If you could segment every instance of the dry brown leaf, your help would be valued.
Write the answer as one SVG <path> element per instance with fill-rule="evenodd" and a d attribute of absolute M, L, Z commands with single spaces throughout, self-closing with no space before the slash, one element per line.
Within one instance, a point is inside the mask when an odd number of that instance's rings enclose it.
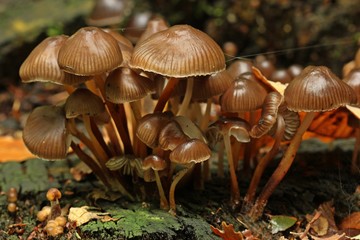
<path fill-rule="evenodd" d="M 225 224 L 227 223 L 223 221 L 221 224 L 223 230 L 218 229 L 211 225 L 210 227 L 214 234 L 215 234 L 220 237 L 224 240 L 244 240 L 244 238 L 241 232 L 235 232 L 234 228 L 232 224 Z"/>
<path fill-rule="evenodd" d="M 360 230 L 360 212 L 354 212 L 342 220 L 341 225 L 340 223 L 340 228 L 343 229 L 356 229 Z"/>
<path fill-rule="evenodd" d="M 317 240 L 338 240 L 342 239 L 345 235 L 345 233 L 341 233 L 343 234 L 335 234 L 331 236 L 327 237 L 317 237 L 310 234 L 308 235 L 310 235 L 312 239 Z"/>

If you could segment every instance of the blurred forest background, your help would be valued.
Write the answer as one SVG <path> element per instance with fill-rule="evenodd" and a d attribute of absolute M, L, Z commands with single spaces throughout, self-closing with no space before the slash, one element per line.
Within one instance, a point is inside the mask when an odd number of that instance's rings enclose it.
<path fill-rule="evenodd" d="M 162 15 L 171 25 L 178 24 L 189 24 L 206 32 L 210 35 L 221 45 L 228 41 L 234 42 L 238 48 L 237 56 L 242 56 L 254 58 L 256 54 L 280 51 L 274 54 L 266 54 L 278 67 L 286 67 L 295 63 L 306 66 L 312 64 L 329 66 L 335 73 L 340 74 L 343 64 L 353 58 L 358 45 L 360 33 L 360 0 L 322 0 L 302 1 L 280 0 L 157 0 L 120 0 L 124 7 L 121 20 L 116 27 L 125 34 L 130 31 L 134 34 L 142 30 L 146 25 L 147 20 L 156 15 Z M 0 0 L 0 86 L 3 91 L 9 83 L 17 85 L 20 81 L 18 75 L 19 66 L 34 47 L 42 40 L 49 35 L 64 34 L 71 35 L 80 27 L 87 25 L 87 21 L 95 4 L 96 0 Z"/>

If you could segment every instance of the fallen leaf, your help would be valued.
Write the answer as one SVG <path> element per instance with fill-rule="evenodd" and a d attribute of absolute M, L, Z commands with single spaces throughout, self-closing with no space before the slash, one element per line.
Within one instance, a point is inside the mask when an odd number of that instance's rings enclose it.
<path fill-rule="evenodd" d="M 221 224 L 223 230 L 218 229 L 211 225 L 210 225 L 212 232 L 222 238 L 224 240 L 244 240 L 243 236 L 241 232 L 235 232 L 234 228 L 232 224 L 225 224 L 227 223 L 223 221 Z"/>
<path fill-rule="evenodd" d="M 359 119 L 360 119 L 360 108 L 358 107 L 347 105 L 346 104 L 346 108 L 350 111 Z"/>
<path fill-rule="evenodd" d="M 274 216 L 270 216 L 271 231 L 273 235 L 274 234 L 283 231 L 287 230 L 295 224 L 297 220 L 297 218 L 291 216 L 275 215 Z"/>
<path fill-rule="evenodd" d="M 34 156 L 27 149 L 24 144 L 22 139 L 15 138 L 11 136 L 3 136 L 1 137 L 0 138 L 0 162 L 4 162 L 9 160 L 14 161 L 20 161 L 29 158 L 33 158 Z"/>
<path fill-rule="evenodd" d="M 95 209 L 97 208 L 92 208 L 88 206 L 84 206 L 82 207 L 72 207 L 70 208 L 68 218 L 70 222 L 76 222 L 76 226 L 80 226 L 94 219 L 102 219 L 109 215 L 109 213 L 94 212 L 88 211 L 91 209 Z"/>
<path fill-rule="evenodd" d="M 283 96 L 284 96 L 284 92 L 288 84 L 286 84 L 279 82 L 274 82 L 269 80 L 262 74 L 260 70 L 253 66 L 252 69 L 252 71 L 256 78 L 259 80 L 273 91 L 277 91 L 278 92 Z"/>
<path fill-rule="evenodd" d="M 340 228 L 343 229 L 356 229 L 360 230 L 360 212 L 354 212 L 342 220 L 341 225 L 340 223 Z"/>
<path fill-rule="evenodd" d="M 341 233 L 343 234 L 335 234 L 329 237 L 317 237 L 310 234 L 308 235 L 310 235 L 312 239 L 317 240 L 338 240 L 342 239 L 345 235 L 345 233 Z"/>

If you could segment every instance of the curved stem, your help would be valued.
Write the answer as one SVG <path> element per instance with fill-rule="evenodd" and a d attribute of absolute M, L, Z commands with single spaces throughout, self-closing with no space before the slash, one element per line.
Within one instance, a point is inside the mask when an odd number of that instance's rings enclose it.
<path fill-rule="evenodd" d="M 231 179 L 231 202 L 236 205 L 238 205 L 240 202 L 240 193 L 237 179 L 235 166 L 234 165 L 233 157 L 231 147 L 230 137 L 228 134 L 224 134 L 223 138 L 229 166 L 229 170 Z"/>
<path fill-rule="evenodd" d="M 165 194 L 164 190 L 162 186 L 161 179 L 160 179 L 158 171 L 155 170 L 154 172 L 155 174 L 156 182 L 159 193 L 160 199 L 160 208 L 166 210 L 168 210 L 169 206 L 169 204 L 165 195 Z"/>
<path fill-rule="evenodd" d="M 187 110 L 191 100 L 192 96 L 193 89 L 194 79 L 195 78 L 191 77 L 187 79 L 187 82 L 185 95 L 180 107 L 179 111 L 178 111 L 177 115 L 185 116 Z"/>
<path fill-rule="evenodd" d="M 185 168 L 179 171 L 174 177 L 170 187 L 169 193 L 170 211 L 171 213 L 175 215 L 176 213 L 175 193 L 175 190 L 178 183 L 185 175 L 194 165 L 194 163 L 191 163 Z"/>
<path fill-rule="evenodd" d="M 307 112 L 303 120 L 286 151 L 279 165 L 274 172 L 263 189 L 249 213 L 248 215 L 253 219 L 257 219 L 261 216 L 269 198 L 288 171 L 294 160 L 297 151 L 300 145 L 303 135 L 311 123 L 316 114 L 315 112 Z"/>
<path fill-rule="evenodd" d="M 354 148 L 352 158 L 351 167 L 351 171 L 354 175 L 355 174 L 359 172 L 359 166 L 358 164 L 360 163 L 359 161 L 360 143 L 360 128 L 356 128 L 355 131 L 355 137 L 356 139 Z"/>
<path fill-rule="evenodd" d="M 178 78 L 169 78 L 166 86 L 162 92 L 158 100 L 157 104 L 154 109 L 154 112 L 162 112 L 166 104 L 175 88 L 179 80 Z"/>
<path fill-rule="evenodd" d="M 221 178 L 224 178 L 224 142 L 221 142 L 218 150 L 218 159 L 217 172 L 217 176 Z"/>
<path fill-rule="evenodd" d="M 259 162 L 256 168 L 246 195 L 244 199 L 244 210 L 246 213 L 248 207 L 251 205 L 254 200 L 257 188 L 263 173 L 267 166 L 277 153 L 279 149 L 280 144 L 285 131 L 285 123 L 284 118 L 280 115 L 278 115 L 277 120 L 277 126 L 275 136 L 274 135 L 275 141 L 271 149 Z"/>

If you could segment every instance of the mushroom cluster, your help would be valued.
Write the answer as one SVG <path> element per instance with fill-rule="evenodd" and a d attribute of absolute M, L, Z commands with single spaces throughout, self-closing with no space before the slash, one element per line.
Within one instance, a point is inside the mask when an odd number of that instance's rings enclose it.
<path fill-rule="evenodd" d="M 39 106 L 29 116 L 23 131 L 23 140 L 29 150 L 40 158 L 50 160 L 64 160 L 70 152 L 75 153 L 92 171 L 109 190 L 118 191 L 131 200 L 144 199 L 139 188 L 157 186 L 161 208 L 176 214 L 175 189 L 179 182 L 191 179 L 201 187 L 205 181 L 210 179 L 210 159 L 216 144 L 220 143 L 217 149 L 219 172 L 223 172 L 222 154 L 226 153 L 231 181 L 231 204 L 238 206 L 242 200 L 238 183 L 237 170 L 241 162 L 244 170 L 249 170 L 259 149 L 270 135 L 274 138 L 271 150 L 260 160 L 255 169 L 250 186 L 243 202 L 243 211 L 255 218 L 260 217 L 270 195 L 290 168 L 303 134 L 309 126 L 317 112 L 330 111 L 359 101 L 354 91 L 346 82 L 354 82 L 354 77 L 360 75 L 355 71 L 343 82 L 325 66 L 309 66 L 303 69 L 296 64 L 287 70 L 276 70 L 267 59 L 259 58 L 254 62 L 237 60 L 226 69 L 223 51 L 214 40 L 205 33 L 188 25 L 175 25 L 170 27 L 163 19 L 157 17 L 149 21 L 146 29 L 135 45 L 116 31 L 94 27 L 83 27 L 71 36 L 60 35 L 46 38 L 32 51 L 20 68 L 20 77 L 24 83 L 39 81 L 62 85 L 69 95 L 65 100 L 53 106 Z M 255 198 L 256 189 L 265 168 L 278 151 L 282 141 L 288 141 L 289 145 L 280 164 L 259 196 Z M 272 78 L 282 83 L 269 82 L 266 78 Z M 306 112 L 301 119 L 298 112 Z M 358 91 L 357 85 L 353 88 Z"/>

